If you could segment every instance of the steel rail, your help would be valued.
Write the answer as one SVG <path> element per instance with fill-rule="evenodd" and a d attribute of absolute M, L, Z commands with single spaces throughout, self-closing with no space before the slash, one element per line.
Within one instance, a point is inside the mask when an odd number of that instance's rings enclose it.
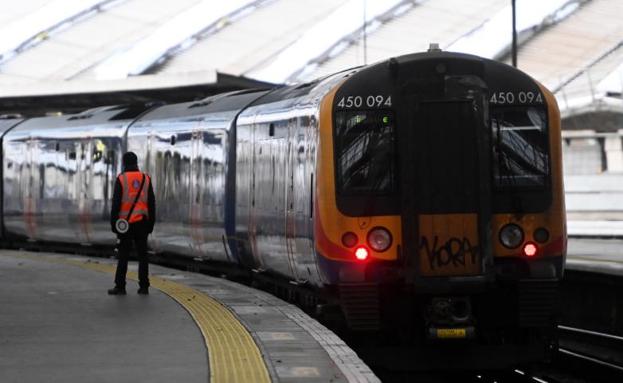
<path fill-rule="evenodd" d="M 619 349 L 618 345 L 623 345 L 623 337 L 621 336 L 584 329 L 567 326 L 558 326 L 559 331 L 574 335 L 584 336 L 586 340 L 594 340 L 587 343 L 588 347 L 595 343 L 596 346 L 600 339 L 602 343 L 601 346 L 607 349 L 617 350 Z M 620 365 L 604 360 L 598 356 L 592 355 L 584 351 L 571 350 L 571 349 L 563 347 L 559 347 L 558 352 L 562 354 L 610 368 L 619 372 L 623 372 L 623 365 Z M 608 343 L 603 346 L 604 340 Z"/>
<path fill-rule="evenodd" d="M 560 330 L 588 335 L 607 339 L 612 340 L 623 342 L 623 337 L 611 334 L 602 333 L 594 331 L 583 329 L 565 326 L 559 325 L 558 328 Z"/>
<path fill-rule="evenodd" d="M 570 356 L 587 361 L 614 369 L 620 372 L 623 372 L 623 367 L 592 357 L 585 355 L 580 354 L 563 348 L 559 348 L 557 352 Z"/>

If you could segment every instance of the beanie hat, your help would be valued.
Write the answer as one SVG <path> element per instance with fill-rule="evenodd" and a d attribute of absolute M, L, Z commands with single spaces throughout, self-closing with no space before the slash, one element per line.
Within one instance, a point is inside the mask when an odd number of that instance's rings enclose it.
<path fill-rule="evenodd" d="M 122 159 L 122 163 L 124 168 L 135 167 L 137 166 L 137 157 L 135 153 L 131 152 L 127 152 L 123 155 Z"/>

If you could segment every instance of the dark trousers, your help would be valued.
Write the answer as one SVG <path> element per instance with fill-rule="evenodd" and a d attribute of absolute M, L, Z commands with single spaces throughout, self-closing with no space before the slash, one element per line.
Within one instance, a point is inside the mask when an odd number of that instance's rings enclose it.
<path fill-rule="evenodd" d="M 119 251 L 118 255 L 119 257 L 115 277 L 115 285 L 118 287 L 125 287 L 126 283 L 126 276 L 129 257 L 133 243 L 136 248 L 137 257 L 139 262 L 138 274 L 140 287 L 149 287 L 147 249 L 147 242 L 148 232 L 144 230 L 143 226 L 140 222 L 135 224 L 131 224 L 127 233 L 117 235 L 120 240 L 118 249 Z"/>

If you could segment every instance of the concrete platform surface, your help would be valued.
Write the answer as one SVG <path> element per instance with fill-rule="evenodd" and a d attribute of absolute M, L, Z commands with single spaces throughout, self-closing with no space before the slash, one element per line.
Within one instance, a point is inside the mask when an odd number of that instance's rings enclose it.
<path fill-rule="evenodd" d="M 297 308 L 269 294 L 223 279 L 150 265 L 151 290 L 149 296 L 136 295 L 137 284 L 129 280 L 126 296 L 108 296 L 105 291 L 112 286 L 116 260 L 56 254 L 0 250 L 0 382 L 151 382 L 379 382 L 378 378 L 369 369 L 341 339 Z M 136 279 L 136 264 L 131 262 L 127 279 Z"/>
<path fill-rule="evenodd" d="M 27 258 L 9 256 L 4 251 L 0 260 L 0 382 L 126 382 L 163 381 L 206 382 L 208 378 L 207 356 L 201 334 L 191 317 L 174 301 L 164 294 L 154 292 L 151 296 L 137 296 L 132 284 L 126 297 L 106 296 L 106 289 L 112 287 L 111 276 L 65 264 L 42 262 Z"/>

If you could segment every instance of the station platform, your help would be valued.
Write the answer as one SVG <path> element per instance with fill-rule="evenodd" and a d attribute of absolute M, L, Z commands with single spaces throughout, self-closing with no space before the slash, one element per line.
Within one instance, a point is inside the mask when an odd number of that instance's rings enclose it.
<path fill-rule="evenodd" d="M 623 220 L 568 220 L 567 225 L 568 235 L 576 237 L 602 237 L 600 238 L 609 237 L 615 237 L 619 238 L 623 237 Z"/>
<path fill-rule="evenodd" d="M 220 278 L 150 265 L 150 295 L 136 295 L 137 284 L 136 263 L 131 262 L 128 274 L 127 296 L 108 296 L 107 289 L 112 287 L 116 260 L 50 253 L 0 250 L 0 382 L 151 382 L 380 382 L 373 373 L 341 339 L 296 307 L 264 292 Z"/>
<path fill-rule="evenodd" d="M 566 265 L 567 269 L 583 271 L 593 272 L 623 276 L 623 240 L 619 239 L 600 239 L 578 238 L 569 238 Z"/>

